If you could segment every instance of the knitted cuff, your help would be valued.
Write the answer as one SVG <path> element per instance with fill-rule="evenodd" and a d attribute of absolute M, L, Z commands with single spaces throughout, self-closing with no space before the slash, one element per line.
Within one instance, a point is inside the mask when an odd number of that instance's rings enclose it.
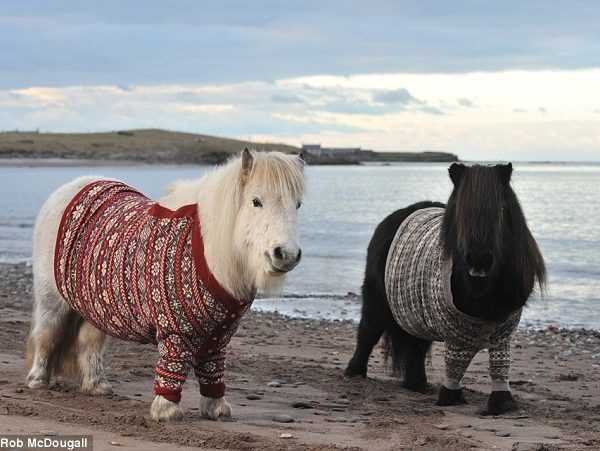
<path fill-rule="evenodd" d="M 226 385 L 223 381 L 215 384 L 200 384 L 200 391 L 202 396 L 212 398 L 220 398 L 224 396 L 226 389 Z"/>
<path fill-rule="evenodd" d="M 154 391 L 155 395 L 159 395 L 168 400 L 175 403 L 179 403 L 181 399 L 181 395 L 182 389 L 180 388 L 175 389 L 173 388 L 162 387 L 155 383 L 154 387 Z"/>

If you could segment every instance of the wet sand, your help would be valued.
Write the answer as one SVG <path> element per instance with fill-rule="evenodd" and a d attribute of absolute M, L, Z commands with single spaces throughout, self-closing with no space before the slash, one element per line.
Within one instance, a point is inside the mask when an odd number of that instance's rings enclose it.
<path fill-rule="evenodd" d="M 156 347 L 110 339 L 106 351 L 107 374 L 116 394 L 108 397 L 91 397 L 80 394 L 74 382 L 60 381 L 49 390 L 32 392 L 23 383 L 23 356 L 31 309 L 31 269 L 23 265 L 2 265 L 0 269 L 0 431 L 8 433 L 32 433 L 51 428 L 61 434 L 94 434 L 94 449 L 134 448 L 157 449 L 190 447 L 206 449 L 328 449 L 351 448 L 380 450 L 410 448 L 583 449 L 600 448 L 600 333 L 592 331 L 569 331 L 552 328 L 542 331 L 519 331 L 513 346 L 512 388 L 521 407 L 521 411 L 497 417 L 482 416 L 489 389 L 486 353 L 480 352 L 466 375 L 468 405 L 454 407 L 437 407 L 435 402 L 443 372 L 442 346 L 435 344 L 428 373 L 435 390 L 426 394 L 413 393 L 403 389 L 386 371 L 380 348 L 376 348 L 370 362 L 369 379 L 345 380 L 341 374 L 353 351 L 355 325 L 348 321 L 292 319 L 276 314 L 250 311 L 228 348 L 227 397 L 233 409 L 233 421 L 215 422 L 200 419 L 198 412 L 198 387 L 192 376 L 185 386 L 182 402 L 186 414 L 184 422 L 158 425 L 149 418 L 149 407 L 152 397 L 153 368 L 157 357 Z M 294 422 L 280 423 L 273 420 L 276 415 L 288 415 Z"/>

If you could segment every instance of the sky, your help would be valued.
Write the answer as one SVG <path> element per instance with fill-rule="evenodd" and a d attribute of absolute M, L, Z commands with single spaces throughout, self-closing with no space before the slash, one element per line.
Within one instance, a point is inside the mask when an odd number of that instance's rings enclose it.
<path fill-rule="evenodd" d="M 320 143 L 325 146 L 359 146 L 366 149 L 408 151 L 436 150 L 452 152 L 467 160 L 516 160 L 600 161 L 600 3 L 593 1 L 356 1 L 154 1 L 150 0 L 44 1 L 3 0 L 0 4 L 0 130 L 81 131 L 105 131 L 136 128 L 160 128 L 271 142 Z"/>

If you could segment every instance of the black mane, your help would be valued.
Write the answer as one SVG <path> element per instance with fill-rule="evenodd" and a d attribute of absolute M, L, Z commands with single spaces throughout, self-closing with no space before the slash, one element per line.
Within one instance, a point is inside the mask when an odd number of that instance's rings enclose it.
<path fill-rule="evenodd" d="M 466 312 L 489 320 L 498 319 L 523 306 L 533 290 L 536 282 L 543 293 L 546 282 L 546 270 L 542 256 L 528 227 L 518 199 L 510 184 L 512 165 L 481 166 L 477 165 L 470 167 L 454 163 L 449 170 L 454 188 L 448 201 L 442 227 L 442 245 L 446 256 L 453 259 L 453 292 L 457 306 Z M 464 276 L 466 269 L 464 256 L 471 247 L 489 249 L 497 265 L 489 277 L 489 288 L 479 295 L 472 285 L 479 281 Z"/>

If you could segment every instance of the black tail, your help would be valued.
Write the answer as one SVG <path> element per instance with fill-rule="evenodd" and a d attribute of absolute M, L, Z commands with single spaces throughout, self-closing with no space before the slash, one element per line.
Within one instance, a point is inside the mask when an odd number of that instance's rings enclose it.
<path fill-rule="evenodd" d="M 415 337 L 404 330 L 395 322 L 384 331 L 384 355 L 385 361 L 389 366 L 393 375 L 403 380 L 403 387 L 413 390 L 418 391 L 427 387 L 427 379 L 425 369 L 425 358 L 431 346 L 432 342 Z"/>
<path fill-rule="evenodd" d="M 404 378 L 405 374 L 405 364 L 407 360 L 407 347 L 405 342 L 406 332 L 395 323 L 386 329 L 383 335 L 384 361 L 393 375 L 399 378 Z"/>

